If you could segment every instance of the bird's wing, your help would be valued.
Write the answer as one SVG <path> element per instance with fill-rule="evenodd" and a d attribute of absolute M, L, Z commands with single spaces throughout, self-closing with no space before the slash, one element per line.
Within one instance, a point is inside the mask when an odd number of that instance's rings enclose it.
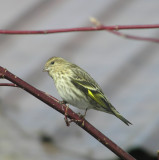
<path fill-rule="evenodd" d="M 82 86 L 87 85 L 85 86 L 89 87 L 94 90 L 98 90 L 102 93 L 103 93 L 102 89 L 100 87 L 94 79 L 85 71 L 81 68 L 74 64 L 72 64 L 71 69 L 72 67 L 73 75 L 73 79 L 78 81 L 80 83 L 81 81 L 81 85 L 84 85 Z"/>
<path fill-rule="evenodd" d="M 103 91 L 102 90 L 98 84 L 96 82 L 89 74 L 79 67 L 77 65 L 73 64 L 72 65 L 72 69 L 74 77 L 72 78 L 72 82 L 75 86 L 81 90 L 89 97 L 102 107 L 102 108 L 110 113 L 112 113 L 111 107 L 115 108 L 109 103 L 109 102 L 104 95 Z"/>
<path fill-rule="evenodd" d="M 100 87 L 94 80 L 90 75 L 83 70 L 77 67 L 76 65 L 76 70 L 74 70 L 74 77 L 72 78 L 72 82 L 75 86 L 76 87 L 83 91 L 84 93 L 98 104 L 96 107 L 97 109 L 101 110 L 102 107 L 102 110 L 111 114 L 113 114 L 121 120 L 126 124 L 128 125 L 131 124 L 130 122 L 121 115 L 120 114 L 112 105 L 106 98 L 103 93 L 101 88 Z"/>
<path fill-rule="evenodd" d="M 97 111 L 98 110 L 101 110 L 101 107 L 103 108 L 102 110 L 111 114 L 113 114 L 121 120 L 126 124 L 129 125 L 133 123 L 130 122 L 121 115 L 120 114 L 111 104 L 106 98 L 102 92 L 95 87 L 93 87 L 93 85 L 91 83 L 83 81 L 78 80 L 74 80 L 72 81 L 75 86 L 81 90 L 83 90 L 83 92 L 98 104 L 101 106 L 96 106 Z"/>
<path fill-rule="evenodd" d="M 98 104 L 99 104 L 99 106 L 103 108 L 105 111 L 113 114 L 113 113 L 111 109 L 112 106 L 114 108 L 108 101 L 101 90 L 95 86 L 91 83 L 86 81 L 78 80 L 73 79 L 72 82 L 76 87 L 83 91 L 86 95 L 87 96 L 91 98 L 93 100 Z M 97 106 L 96 106 L 97 108 L 99 107 Z"/>

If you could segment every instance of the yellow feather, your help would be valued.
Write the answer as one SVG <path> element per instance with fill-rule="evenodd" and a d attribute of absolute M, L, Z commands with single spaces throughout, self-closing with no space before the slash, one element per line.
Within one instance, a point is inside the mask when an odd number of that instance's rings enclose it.
<path fill-rule="evenodd" d="M 99 94 L 95 95 L 94 95 L 89 89 L 88 91 L 88 95 L 99 104 L 104 107 L 106 106 L 104 102 L 100 100 L 102 99 L 100 97 Z"/>

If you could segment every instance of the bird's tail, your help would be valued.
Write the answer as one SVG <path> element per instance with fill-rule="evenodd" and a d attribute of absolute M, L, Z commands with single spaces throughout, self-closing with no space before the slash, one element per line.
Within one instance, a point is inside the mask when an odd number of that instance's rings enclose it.
<path fill-rule="evenodd" d="M 121 115 L 115 108 L 111 108 L 114 115 L 122 121 L 127 125 L 130 126 L 128 125 L 132 125 L 132 123 L 130 122 Z"/>
<path fill-rule="evenodd" d="M 130 126 L 128 125 L 132 125 L 132 123 L 130 122 L 121 115 L 118 113 L 114 115 L 121 120 L 127 125 Z"/>

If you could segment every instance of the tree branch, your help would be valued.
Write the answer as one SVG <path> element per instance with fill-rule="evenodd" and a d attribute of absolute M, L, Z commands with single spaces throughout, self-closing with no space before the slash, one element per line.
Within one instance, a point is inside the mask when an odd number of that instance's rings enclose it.
<path fill-rule="evenodd" d="M 8 86 L 13 87 L 17 87 L 17 85 L 12 83 L 0 83 L 0 86 Z"/>
<path fill-rule="evenodd" d="M 105 29 L 105 30 L 118 36 L 125 38 L 137 40 L 147 41 L 156 42 L 154 43 L 159 43 L 159 39 L 146 37 L 135 36 L 127 34 L 122 33 L 116 30 L 120 30 L 117 28 L 120 27 L 121 26 L 115 26 L 117 27 L 115 30 L 111 29 L 107 29 L 109 28 Z M 106 27 L 102 24 L 96 19 L 92 17 L 91 19 L 90 17 L 90 21 L 94 24 L 96 24 L 94 25 L 98 28 L 99 27 L 104 27 L 102 28 Z M 134 28 L 132 29 L 137 29 L 137 27 L 139 27 L 138 29 L 142 29 L 140 28 L 145 29 L 147 28 L 141 28 L 145 26 L 143 24 L 143 26 L 133 26 Z M 126 29 L 131 29 L 130 25 L 129 27 L 127 26 L 128 28 Z M 153 26 L 153 27 L 157 27 L 155 26 L 157 25 Z M 146 26 L 149 27 L 151 26 Z"/>
<path fill-rule="evenodd" d="M 150 25 L 119 25 L 111 26 L 99 25 L 95 27 L 87 27 L 69 28 L 56 29 L 44 30 L 0 30 L 0 34 L 33 34 L 48 34 L 68 32 L 76 32 L 95 31 L 99 31 L 106 30 L 116 35 L 130 39 L 140 40 L 145 41 L 149 41 L 159 43 L 159 39 L 155 38 L 146 37 L 136 36 L 125 34 L 117 31 L 119 31 L 119 30 L 141 29 L 150 29 L 159 28 L 159 24 L 154 24 Z"/>
<path fill-rule="evenodd" d="M 133 157 L 123 150 L 108 138 L 93 126 L 87 121 L 74 112 L 65 105 L 60 104 L 59 102 L 60 101 L 55 98 L 51 96 L 50 96 L 43 92 L 35 88 L 21 79 L 16 76 L 8 71 L 8 70 L 0 66 L 0 78 L 4 78 L 10 81 L 16 85 L 34 96 L 40 100 L 47 104 L 52 108 L 53 108 L 64 115 L 66 115 L 65 114 L 67 110 L 67 117 L 71 119 L 71 120 L 75 120 L 74 122 L 83 129 L 90 134 L 95 138 L 101 143 L 108 148 L 118 156 L 123 159 L 126 160 L 136 160 Z M 11 86 L 13 86 L 12 84 Z"/>
<path fill-rule="evenodd" d="M 93 27 L 85 27 L 69 28 L 54 29 L 42 30 L 0 30 L 0 34 L 50 34 L 54 33 L 69 32 L 77 32 L 92 31 L 109 30 L 122 30 L 139 29 L 152 29 L 159 28 L 159 24 L 154 24 L 150 25 L 146 24 L 148 25 L 121 25 L 109 26 L 101 25 L 103 26 Z"/>

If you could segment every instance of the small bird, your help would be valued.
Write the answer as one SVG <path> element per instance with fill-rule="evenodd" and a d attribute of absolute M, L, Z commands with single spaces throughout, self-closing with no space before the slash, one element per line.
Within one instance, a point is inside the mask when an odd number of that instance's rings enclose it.
<path fill-rule="evenodd" d="M 86 114 L 87 109 L 93 109 L 115 115 L 118 118 L 123 121 L 126 125 L 130 125 L 131 123 L 122 116 L 107 99 L 104 95 L 103 91 L 100 87 L 90 75 L 85 71 L 76 65 L 71 63 L 60 57 L 52 57 L 46 62 L 45 66 L 44 71 L 47 71 L 49 75 L 53 78 L 55 85 L 64 103 L 67 103 L 72 105 L 80 109 L 84 109 Z"/>

